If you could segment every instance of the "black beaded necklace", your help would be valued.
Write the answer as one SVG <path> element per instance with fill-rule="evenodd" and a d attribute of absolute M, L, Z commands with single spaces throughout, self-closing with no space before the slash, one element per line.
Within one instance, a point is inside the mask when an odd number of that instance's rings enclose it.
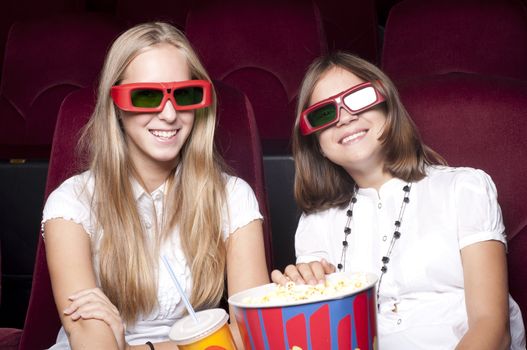
<path fill-rule="evenodd" d="M 410 200 L 409 196 L 412 184 L 408 183 L 403 188 L 404 196 L 401 205 L 398 218 L 394 224 L 394 231 L 386 255 L 382 257 L 382 261 L 381 274 L 378 281 L 377 288 L 377 303 L 378 301 L 380 288 L 383 276 L 388 270 L 388 265 L 395 243 L 401 236 L 400 228 L 406 205 Z M 358 191 L 358 186 L 355 185 L 348 209 L 346 212 L 347 218 L 346 224 L 344 230 L 344 239 L 342 242 L 342 252 L 340 262 L 337 266 L 339 272 L 345 270 L 346 253 L 348 246 L 348 237 L 351 233 L 351 228 L 350 226 L 353 215 L 353 208 L 357 200 L 356 196 Z M 385 240 L 386 236 L 382 239 Z"/>

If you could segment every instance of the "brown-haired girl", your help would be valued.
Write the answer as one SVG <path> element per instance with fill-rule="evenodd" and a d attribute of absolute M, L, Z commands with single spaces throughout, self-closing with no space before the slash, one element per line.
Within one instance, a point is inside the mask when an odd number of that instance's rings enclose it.
<path fill-rule="evenodd" d="M 525 349 L 525 332 L 519 307 L 508 294 L 506 259 L 506 237 L 494 183 L 486 173 L 477 169 L 448 167 L 441 157 L 423 144 L 414 124 L 399 99 L 396 89 L 387 76 L 372 64 L 346 53 L 333 53 L 316 60 L 307 72 L 301 88 L 293 137 L 293 152 L 296 166 L 295 191 L 296 200 L 303 211 L 295 237 L 297 265 L 289 265 L 284 272 L 273 271 L 272 280 L 283 284 L 289 280 L 313 284 L 324 281 L 325 274 L 337 271 L 362 271 L 376 273 L 379 277 L 377 287 L 379 348 L 383 350 L 420 349 Z"/>

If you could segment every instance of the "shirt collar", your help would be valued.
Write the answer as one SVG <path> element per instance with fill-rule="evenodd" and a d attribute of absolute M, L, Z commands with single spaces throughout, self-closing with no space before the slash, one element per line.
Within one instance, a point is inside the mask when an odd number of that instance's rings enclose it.
<path fill-rule="evenodd" d="M 137 201 L 142 197 L 145 195 L 150 195 L 153 199 L 158 192 L 162 195 L 164 195 L 165 194 L 166 186 L 168 179 L 157 188 L 149 194 L 148 193 L 135 178 L 132 177 L 131 180 L 132 190 L 134 195 L 134 199 Z"/>
<path fill-rule="evenodd" d="M 359 195 L 363 195 L 371 198 L 376 200 L 388 197 L 394 194 L 399 192 L 408 183 L 398 178 L 394 177 L 382 184 L 378 192 L 375 188 L 359 188 L 358 193 Z"/>
<path fill-rule="evenodd" d="M 132 190 L 134 195 L 134 198 L 137 202 L 142 196 L 147 194 L 147 192 L 137 180 L 133 177 L 131 177 Z M 153 198 L 156 193 L 161 193 L 159 194 L 165 195 L 166 187 L 168 180 L 168 179 L 163 183 L 151 193 L 150 192 L 150 196 Z M 175 171 L 174 180 L 179 174 L 181 170 L 181 164 L 178 164 Z"/>

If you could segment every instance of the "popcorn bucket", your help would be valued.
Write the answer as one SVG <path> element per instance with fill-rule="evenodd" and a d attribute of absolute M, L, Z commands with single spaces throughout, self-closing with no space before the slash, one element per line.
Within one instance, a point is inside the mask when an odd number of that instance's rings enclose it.
<path fill-rule="evenodd" d="M 304 300 L 290 301 L 271 300 L 267 302 L 254 302 L 256 296 L 259 301 L 264 296 L 272 294 L 278 287 L 274 284 L 269 284 L 254 288 L 235 294 L 229 298 L 229 304 L 233 306 L 238 326 L 246 349 L 259 350 L 357 350 L 377 350 L 376 299 L 376 275 L 363 273 L 363 282 L 360 288 L 355 288 L 348 292 L 344 291 L 336 295 L 326 295 Z M 348 278 L 353 281 L 356 274 L 348 273 L 337 273 L 327 276 L 328 284 L 343 278 Z"/>

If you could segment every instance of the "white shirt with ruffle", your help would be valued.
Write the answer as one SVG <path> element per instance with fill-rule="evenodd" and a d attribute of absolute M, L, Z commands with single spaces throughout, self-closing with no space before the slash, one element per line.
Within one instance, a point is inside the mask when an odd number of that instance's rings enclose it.
<path fill-rule="evenodd" d="M 411 185 L 410 201 L 406 206 L 400 229 L 401 238 L 396 241 L 380 287 L 378 325 L 379 348 L 383 350 L 422 349 L 453 349 L 468 329 L 465 301 L 463 271 L 460 250 L 476 242 L 495 240 L 506 243 L 505 230 L 494 184 L 489 176 L 482 171 L 470 168 L 430 167 L 424 179 Z M 386 255 L 394 230 L 394 223 L 398 217 L 404 195 L 403 188 L 407 183 L 395 177 L 382 185 L 379 191 L 371 188 L 358 189 L 345 262 L 345 271 L 364 271 L 380 275 L 382 257 Z M 325 259 L 336 266 L 340 263 L 346 222 L 346 209 L 335 208 L 301 216 L 295 239 L 297 263 L 301 263 Z M 513 350 L 525 349 L 525 332 L 519 307 L 510 297 L 510 324 Z"/>
<path fill-rule="evenodd" d="M 94 269 L 98 275 L 98 244 L 100 233 L 95 232 L 96 220 L 91 209 L 91 199 L 94 187 L 92 174 L 88 171 L 69 178 L 50 194 L 46 202 L 43 213 L 42 226 L 47 220 L 58 218 L 70 220 L 81 225 L 94 242 Z M 149 315 L 141 316 L 134 325 L 127 327 L 125 336 L 127 343 L 134 345 L 143 344 L 147 341 L 156 342 L 168 340 L 168 333 L 171 326 L 185 314 L 185 307 L 161 258 L 158 263 L 158 307 Z M 227 198 L 227 206 L 224 210 L 224 219 L 222 227 L 222 233 L 225 241 L 230 234 L 254 220 L 263 218 L 259 211 L 258 202 L 251 187 L 241 178 L 225 175 L 227 180 L 226 188 Z M 158 215 L 157 222 L 161 222 L 162 218 L 165 184 L 148 195 L 136 181 L 132 181 L 133 189 L 142 222 L 147 234 L 151 233 L 156 221 L 155 215 Z M 192 282 L 191 272 L 180 245 L 180 239 L 177 227 L 168 240 L 161 248 L 161 256 L 166 256 L 186 293 L 190 297 Z M 62 327 L 57 338 L 57 342 L 51 349 L 70 349 L 69 342 Z"/>

